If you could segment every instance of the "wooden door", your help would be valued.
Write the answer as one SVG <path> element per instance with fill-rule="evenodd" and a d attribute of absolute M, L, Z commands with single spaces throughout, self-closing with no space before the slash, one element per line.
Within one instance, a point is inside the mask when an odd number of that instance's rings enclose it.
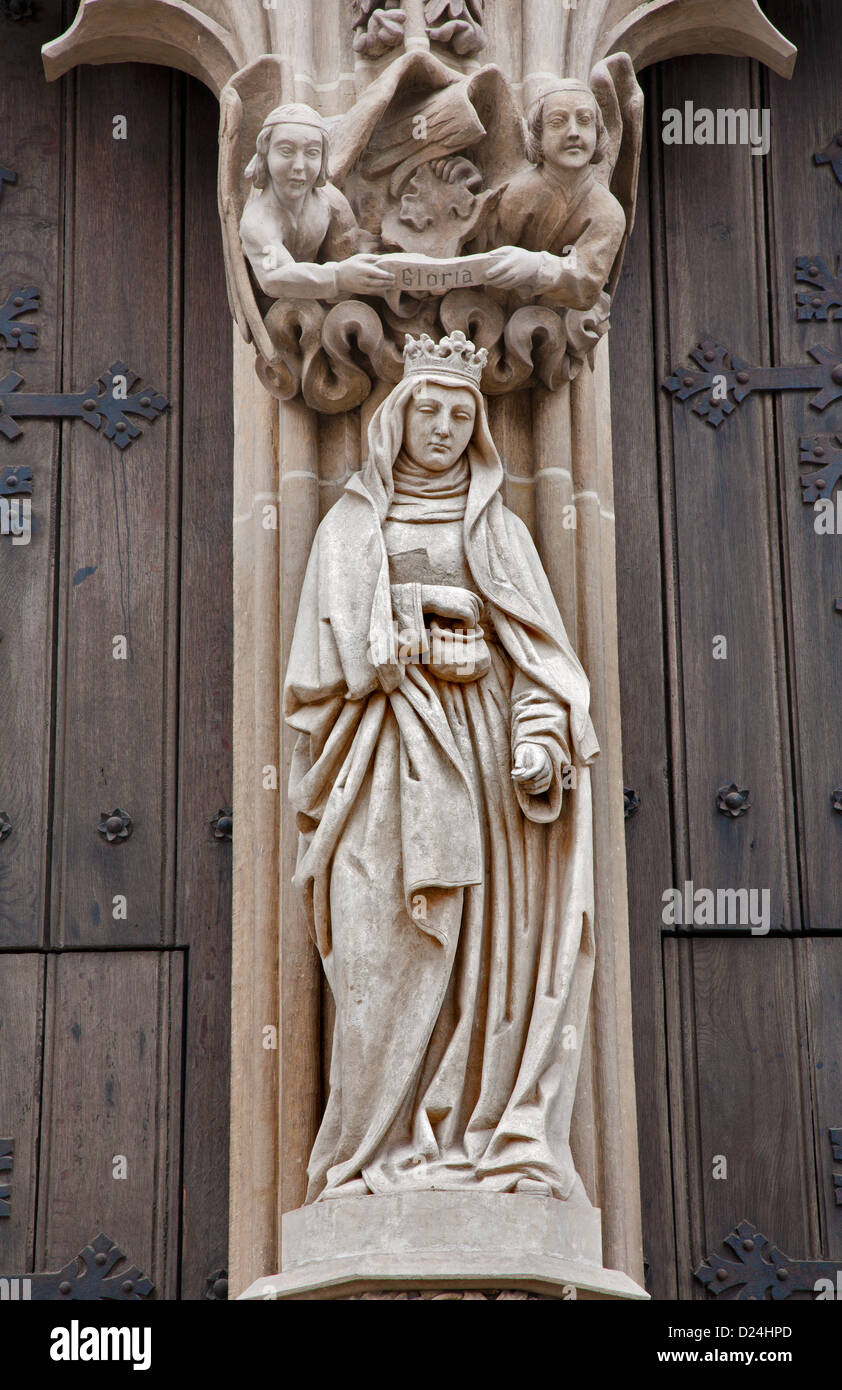
<path fill-rule="evenodd" d="M 0 17 L 0 166 L 15 177 L 0 184 L 0 301 L 35 286 L 41 299 L 8 323 L 35 328 L 35 346 L 7 335 L 0 350 L 0 401 L 13 372 L 25 379 L 18 391 L 54 395 L 104 391 L 102 374 L 120 362 L 130 395 L 169 401 L 157 419 L 127 414 L 111 441 L 57 401 L 51 418 L 19 418 L 17 439 L 0 434 L 0 481 L 31 469 L 31 537 L 27 545 L 0 534 L 0 684 L 3 712 L 0 766 L 0 1123 L 9 1195 L 0 1228 L 0 1272 L 58 1270 L 103 1231 L 154 1284 L 154 1298 L 219 1296 L 226 1262 L 230 955 L 230 837 L 217 818 L 231 800 L 231 338 L 215 203 L 217 103 L 201 85 L 158 67 L 84 67 L 52 86 L 44 81 L 39 49 L 69 24 L 74 6 L 40 0 L 33 17 Z M 116 810 L 127 815 L 112 839 L 103 824 Z M 141 431 L 126 449 L 118 446 L 137 424 Z"/>
<path fill-rule="evenodd" d="M 743 1218 L 793 1259 L 842 1258 L 842 1214 L 831 1130 L 842 1125 L 842 801 L 842 723 L 838 708 L 842 664 L 842 536 L 816 534 L 814 508 L 802 501 L 800 441 L 842 429 L 842 398 L 819 412 L 804 389 L 754 392 L 715 428 L 663 387 L 676 368 L 695 367 L 687 353 L 707 337 L 752 366 L 808 365 L 816 345 L 842 357 L 842 321 L 797 317 L 796 258 L 821 258 L 834 273 L 842 250 L 842 183 L 829 164 L 813 160 L 842 130 L 838 77 L 842 48 L 842 15 L 833 0 L 769 0 L 764 10 L 800 50 L 791 83 L 743 59 L 693 58 L 662 65 L 644 75 L 649 117 L 637 223 L 617 296 L 611 336 L 625 782 L 641 802 L 627 821 L 637 1085 L 645 1240 L 651 1290 L 657 1298 L 710 1298 L 694 1272 Z M 665 925 L 663 893 L 691 882 L 697 888 L 767 890 L 770 928 L 766 935 L 721 924 Z M 693 108 L 770 110 L 772 146 L 764 157 L 739 144 L 664 144 L 663 112 Z M 717 807 L 730 784 L 750 793 L 750 806 Z"/>

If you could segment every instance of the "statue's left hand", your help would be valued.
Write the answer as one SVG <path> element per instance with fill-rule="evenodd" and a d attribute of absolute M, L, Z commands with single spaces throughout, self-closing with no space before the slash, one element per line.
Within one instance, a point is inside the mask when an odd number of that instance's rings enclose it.
<path fill-rule="evenodd" d="M 511 775 L 513 780 L 529 795 L 540 795 L 547 791 L 552 779 L 552 765 L 548 753 L 541 745 L 527 742 L 517 746 Z"/>

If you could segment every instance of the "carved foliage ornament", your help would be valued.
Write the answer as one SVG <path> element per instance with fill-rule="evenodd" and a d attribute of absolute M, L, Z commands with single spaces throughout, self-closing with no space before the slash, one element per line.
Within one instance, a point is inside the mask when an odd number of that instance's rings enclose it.
<path fill-rule="evenodd" d="M 575 376 L 608 326 L 609 302 L 632 221 L 641 135 L 642 97 L 628 57 L 616 54 L 593 69 L 590 84 L 552 78 L 525 118 L 501 70 L 491 65 L 463 77 L 427 53 L 413 52 L 395 60 L 347 113 L 328 122 L 309 106 L 294 102 L 288 72 L 268 55 L 236 75 L 221 95 L 220 199 L 230 301 L 240 330 L 257 345 L 259 377 L 280 400 L 301 394 L 308 406 L 328 414 L 353 409 L 367 397 L 376 378 L 394 385 L 401 378 L 404 335 L 463 333 L 488 352 L 481 389 L 495 395 L 540 382 L 551 388 Z"/>
<path fill-rule="evenodd" d="M 486 47 L 487 40 L 483 27 L 484 0 L 424 0 L 424 14 L 426 33 L 429 40 L 449 47 L 459 56 L 471 56 Z M 354 33 L 353 42 L 354 51 L 373 60 L 403 44 L 407 15 L 399 0 L 351 0 Z"/>

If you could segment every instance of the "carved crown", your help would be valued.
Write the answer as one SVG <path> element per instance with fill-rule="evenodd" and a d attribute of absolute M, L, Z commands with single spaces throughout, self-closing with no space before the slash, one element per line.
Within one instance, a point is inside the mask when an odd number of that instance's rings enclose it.
<path fill-rule="evenodd" d="M 404 361 L 404 376 L 426 371 L 452 374 L 466 378 L 479 385 L 488 354 L 485 348 L 477 349 L 461 330 L 456 330 L 451 335 L 443 337 L 437 345 L 427 333 L 416 339 L 407 333 L 403 351 Z"/>

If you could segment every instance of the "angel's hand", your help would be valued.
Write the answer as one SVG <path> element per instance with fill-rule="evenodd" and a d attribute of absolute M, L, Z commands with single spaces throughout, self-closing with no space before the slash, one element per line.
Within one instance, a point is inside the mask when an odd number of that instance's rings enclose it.
<path fill-rule="evenodd" d="M 530 285 L 534 278 L 540 274 L 543 264 L 540 253 L 510 246 L 497 249 L 489 254 L 488 258 L 491 263 L 485 274 L 485 282 L 497 289 L 511 289 Z"/>
<path fill-rule="evenodd" d="M 394 273 L 378 264 L 379 257 L 372 253 L 361 253 L 350 257 L 339 265 L 336 272 L 337 287 L 341 293 L 383 293 L 395 284 Z"/>

